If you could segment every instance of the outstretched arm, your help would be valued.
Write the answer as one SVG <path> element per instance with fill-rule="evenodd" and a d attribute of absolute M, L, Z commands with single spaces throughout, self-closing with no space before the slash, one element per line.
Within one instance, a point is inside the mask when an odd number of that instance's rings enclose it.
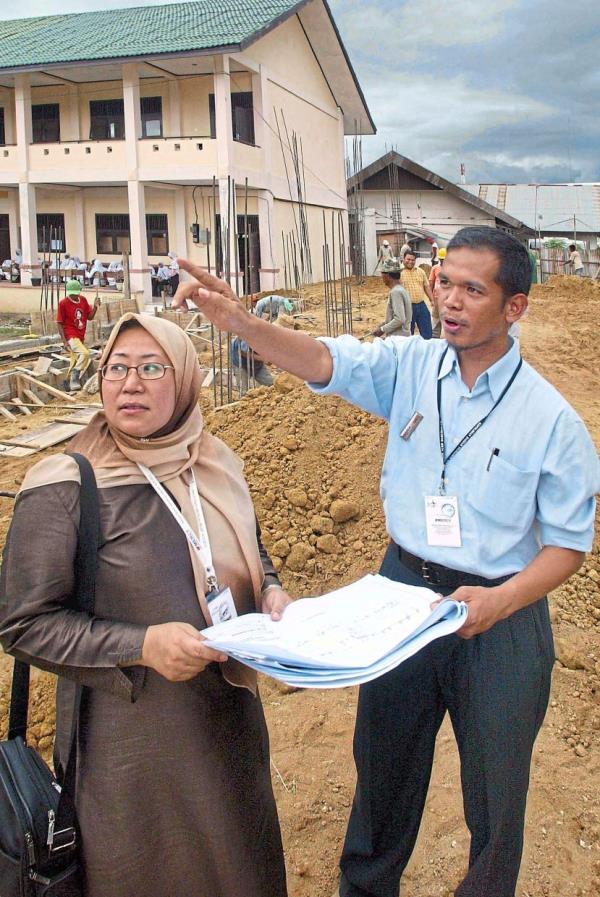
<path fill-rule="evenodd" d="M 237 334 L 245 341 L 265 360 L 305 380 L 320 384 L 328 384 L 333 372 L 333 364 L 331 356 L 325 345 L 305 333 L 286 329 L 269 323 L 257 317 L 246 310 L 231 288 L 226 282 L 211 275 L 184 259 L 178 259 L 179 266 L 196 280 L 180 283 L 172 303 L 173 308 L 185 308 L 189 300 L 219 329 Z"/>

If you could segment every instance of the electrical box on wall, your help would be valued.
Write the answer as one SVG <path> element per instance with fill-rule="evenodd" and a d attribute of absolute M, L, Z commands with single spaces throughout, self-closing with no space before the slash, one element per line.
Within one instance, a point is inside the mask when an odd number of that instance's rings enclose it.
<path fill-rule="evenodd" d="M 208 245 L 210 241 L 210 233 L 209 229 L 205 228 L 201 228 L 197 223 L 191 225 L 190 229 L 192 236 L 193 243 L 198 244 L 204 245 Z"/>

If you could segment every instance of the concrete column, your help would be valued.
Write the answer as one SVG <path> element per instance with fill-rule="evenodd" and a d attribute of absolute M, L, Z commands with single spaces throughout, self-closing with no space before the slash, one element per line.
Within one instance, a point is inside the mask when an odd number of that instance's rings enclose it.
<path fill-rule="evenodd" d="M 7 145 L 12 145 L 16 143 L 15 118 L 15 91 L 5 88 L 2 91 L 1 98 L 4 109 L 5 139 Z"/>
<path fill-rule="evenodd" d="M 182 136 L 181 129 L 181 109 L 179 83 L 177 80 L 169 80 L 168 85 L 169 110 L 168 123 L 163 122 L 163 127 L 165 131 L 165 136 L 176 137 Z"/>
<path fill-rule="evenodd" d="M 378 255 L 378 250 L 376 228 L 376 210 L 372 208 L 364 209 L 364 228 L 365 250 L 365 263 L 366 273 L 370 276 L 374 271 L 377 263 Z"/>
<path fill-rule="evenodd" d="M 226 178 L 231 171 L 231 165 L 233 154 L 233 137 L 231 111 L 231 98 L 229 68 L 229 56 L 223 55 L 214 57 L 214 70 L 215 117 L 217 148 L 217 174 L 219 178 Z"/>
<path fill-rule="evenodd" d="M 123 88 L 126 155 L 128 170 L 128 181 L 137 179 L 138 157 L 138 141 L 141 137 L 142 132 L 141 123 L 140 94 L 138 67 L 136 63 L 125 63 L 123 67 Z"/>
<path fill-rule="evenodd" d="M 144 291 L 144 301 L 151 302 L 151 284 L 150 269 L 148 261 L 145 209 L 145 185 L 137 180 L 129 180 L 128 185 L 128 192 L 130 235 L 131 246 L 130 269 L 131 276 L 130 281 L 132 291 Z"/>
<path fill-rule="evenodd" d="M 21 174 L 26 178 L 29 167 L 29 148 L 32 138 L 31 97 L 30 76 L 26 74 L 16 74 L 15 79 L 15 135 L 17 147 L 17 158 Z"/>
<path fill-rule="evenodd" d="M 87 260 L 86 235 L 84 204 L 84 189 L 76 190 L 74 197 L 74 207 L 75 229 L 76 241 L 73 249 L 70 255 L 76 255 L 83 261 Z"/>
<path fill-rule="evenodd" d="M 13 259 L 17 248 L 21 249 L 21 242 L 19 232 L 19 190 L 8 190 L 9 222 L 9 234 L 11 256 Z"/>
<path fill-rule="evenodd" d="M 265 67 L 261 65 L 259 73 L 252 73 L 252 88 L 254 111 L 255 139 L 257 146 L 261 147 L 263 158 L 263 170 L 268 173 L 272 172 L 271 157 L 271 136 L 266 124 L 269 114 L 269 84 Z"/>
<path fill-rule="evenodd" d="M 65 121 L 64 136 L 60 133 L 63 140 L 79 141 L 81 137 L 79 107 L 79 92 L 78 85 L 67 85 L 67 99 L 65 105 Z"/>
<path fill-rule="evenodd" d="M 261 262 L 260 277 L 260 291 L 275 291 L 279 282 L 281 286 L 282 279 L 275 262 L 273 240 L 273 196 L 271 192 L 266 190 L 260 190 L 257 198 L 258 206 L 259 230 Z"/>
<path fill-rule="evenodd" d="M 32 285 L 32 278 L 41 278 L 41 267 L 38 260 L 36 208 L 36 189 L 34 185 L 22 181 L 19 185 L 19 199 L 20 211 L 22 252 L 21 275 L 21 284 L 26 285 Z"/>

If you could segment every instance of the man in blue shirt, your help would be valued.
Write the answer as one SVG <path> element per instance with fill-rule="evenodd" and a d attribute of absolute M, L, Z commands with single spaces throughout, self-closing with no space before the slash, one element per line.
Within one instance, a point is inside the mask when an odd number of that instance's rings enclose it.
<path fill-rule="evenodd" d="M 252 385 L 262 386 L 271 386 L 273 382 L 273 377 L 260 356 L 249 347 L 248 343 L 239 338 L 231 340 L 230 355 L 231 365 L 236 378 L 240 395 L 245 394 Z"/>
<path fill-rule="evenodd" d="M 464 228 L 451 240 L 436 291 L 445 340 L 389 339 L 368 345 L 349 336 L 315 341 L 306 334 L 276 329 L 248 314 L 227 285 L 189 265 L 185 267 L 201 282 L 178 293 L 176 305 L 190 297 L 219 328 L 234 330 L 267 359 L 310 382 L 316 392 L 335 393 L 389 421 L 389 438 L 381 479 L 381 492 L 390 540 L 381 569 L 383 575 L 465 601 L 470 613 L 460 633 L 436 641 L 394 670 L 360 689 L 354 745 L 358 782 L 341 861 L 340 897 L 397 897 L 400 878 L 413 850 L 426 799 L 437 732 L 448 710 L 459 748 L 466 820 L 471 833 L 470 868 L 455 893 L 459 897 L 513 897 L 521 858 L 525 809 L 532 748 L 546 710 L 554 655 L 546 596 L 580 567 L 593 539 L 594 495 L 600 486 L 598 456 L 582 421 L 557 391 L 524 362 L 507 331 L 526 312 L 531 273 L 527 251 L 515 238 L 493 228 Z"/>

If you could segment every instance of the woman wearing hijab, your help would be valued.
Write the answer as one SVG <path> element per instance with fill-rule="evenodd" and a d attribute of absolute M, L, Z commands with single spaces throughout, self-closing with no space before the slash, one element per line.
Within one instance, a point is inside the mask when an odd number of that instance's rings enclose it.
<path fill-rule="evenodd" d="M 219 589 L 240 615 L 258 609 L 278 618 L 290 599 L 281 588 L 258 538 L 254 511 L 239 459 L 219 440 L 205 432 L 197 403 L 201 374 L 192 342 L 178 326 L 156 318 L 127 314 L 115 326 L 100 363 L 103 408 L 69 446 L 92 462 L 99 490 L 102 533 L 93 618 L 70 608 L 79 515 L 79 468 L 68 455 L 53 455 L 28 472 L 20 491 L 4 555 L 0 585 L 0 633 L 4 648 L 20 659 L 59 674 L 55 765 L 62 770 L 69 741 L 74 682 L 86 685 L 80 723 L 76 801 L 87 897 L 172 897 L 177 894 L 199 897 L 286 897 L 286 886 L 280 834 L 270 779 L 268 738 L 253 672 L 207 647 L 200 631 L 214 620 L 216 603 L 209 601 Z"/>

